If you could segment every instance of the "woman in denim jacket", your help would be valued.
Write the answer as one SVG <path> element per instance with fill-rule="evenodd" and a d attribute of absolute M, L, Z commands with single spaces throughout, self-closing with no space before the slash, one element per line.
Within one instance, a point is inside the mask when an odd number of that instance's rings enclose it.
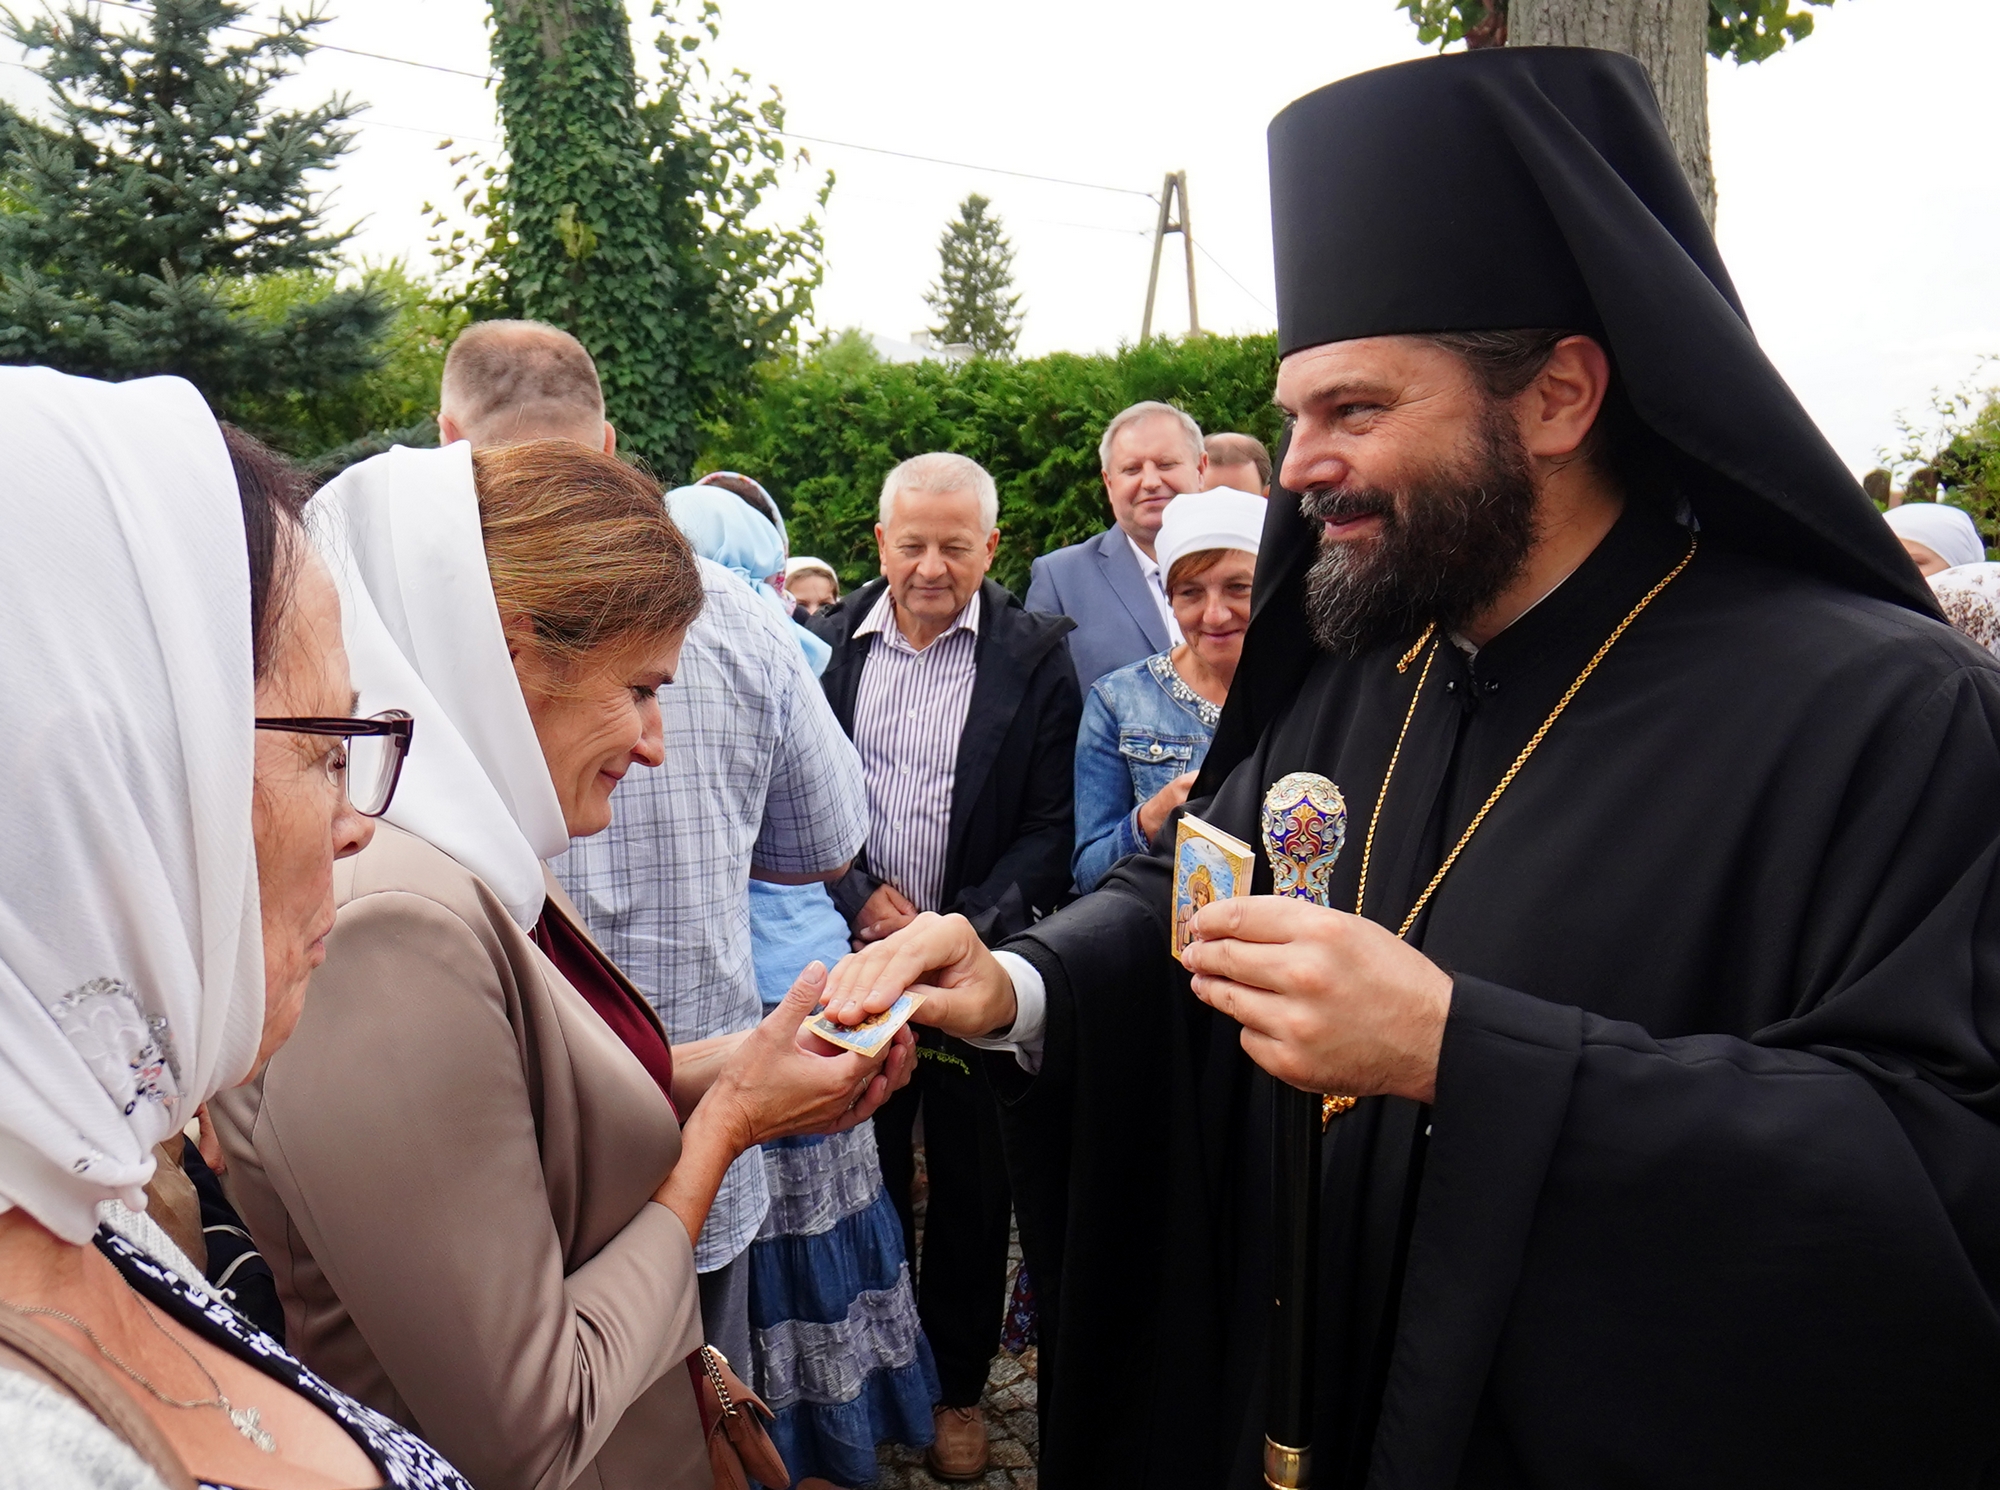
<path fill-rule="evenodd" d="M 1075 771 L 1076 844 L 1071 867 L 1078 891 L 1090 892 L 1115 863 L 1131 854 L 1148 852 L 1170 813 L 1184 802 L 1205 754 L 1240 657 L 1250 613 L 1252 577 L 1266 503 L 1262 497 L 1225 489 L 1179 496 L 1168 506 L 1155 548 L 1183 642 L 1097 679 L 1086 697 L 1078 735 Z"/>

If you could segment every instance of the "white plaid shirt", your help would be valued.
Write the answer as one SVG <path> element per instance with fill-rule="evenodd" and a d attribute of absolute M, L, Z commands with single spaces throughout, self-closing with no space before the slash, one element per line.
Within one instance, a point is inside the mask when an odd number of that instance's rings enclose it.
<path fill-rule="evenodd" d="M 785 619 L 728 570 L 701 560 L 706 603 L 689 632 L 674 682 L 660 692 L 666 762 L 661 768 L 633 767 L 612 796 L 613 823 L 604 833 L 578 840 L 551 866 L 603 949 L 650 999 L 675 1043 L 750 1029 L 762 1016 L 751 954 L 747 884 L 750 865 L 801 875 L 830 871 L 855 855 L 866 833 L 866 802 L 859 765 Z M 707 1272 L 728 1264 L 750 1244 L 769 1206 L 760 1153 L 753 1147 L 730 1168 L 695 1247 L 697 1268 Z"/>

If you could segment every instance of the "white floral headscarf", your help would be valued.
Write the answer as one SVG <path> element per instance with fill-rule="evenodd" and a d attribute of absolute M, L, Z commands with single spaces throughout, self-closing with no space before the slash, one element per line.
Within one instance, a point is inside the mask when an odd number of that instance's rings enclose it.
<path fill-rule="evenodd" d="M 198 392 L 178 378 L 104 384 L 34 368 L 0 368 L 0 645 L 0 1009 L 0 1210 L 18 1207 L 73 1243 L 89 1239 L 104 1199 L 141 1209 L 155 1144 L 184 1125 L 204 1099 L 248 1074 L 260 1042 L 265 988 L 251 819 L 254 696 L 245 536 L 232 468 L 219 429 Z"/>
<path fill-rule="evenodd" d="M 1954 566 L 1931 576 L 1929 582 L 1948 621 L 1958 630 L 1979 645 L 2000 656 L 2000 563 L 1978 562 Z"/>

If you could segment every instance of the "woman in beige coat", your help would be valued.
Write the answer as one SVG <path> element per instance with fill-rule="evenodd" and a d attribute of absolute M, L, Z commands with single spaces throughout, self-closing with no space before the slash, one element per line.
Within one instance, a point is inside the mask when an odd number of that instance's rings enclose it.
<path fill-rule="evenodd" d="M 707 1485 L 710 1475 L 686 1360 L 701 1340 L 692 1244 L 729 1162 L 764 1138 L 853 1126 L 909 1076 L 909 1042 L 870 1062 L 800 1034 L 824 973 L 810 968 L 785 1004 L 756 1031 L 672 1048 L 647 1003 L 592 944 L 540 861 L 609 824 L 609 795 L 631 763 L 662 763 L 657 689 L 669 684 L 702 591 L 694 562 L 651 481 L 621 462 L 562 441 L 483 450 L 395 451 L 351 470 L 320 495 L 310 516 L 342 588 L 348 645 L 364 709 L 405 708 L 417 721 L 405 778 L 372 847 L 340 867 L 337 921 L 295 1037 L 258 1084 L 217 1103 L 231 1193 L 278 1278 L 292 1350 L 333 1383 L 423 1434 L 482 1490 L 660 1490 Z"/>

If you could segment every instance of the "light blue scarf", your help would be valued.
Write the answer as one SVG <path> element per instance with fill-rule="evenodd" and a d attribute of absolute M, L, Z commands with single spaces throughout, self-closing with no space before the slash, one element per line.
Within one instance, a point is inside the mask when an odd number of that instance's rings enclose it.
<path fill-rule="evenodd" d="M 785 618 L 815 677 L 821 676 L 831 656 L 831 646 L 790 619 L 778 591 L 769 583 L 771 577 L 782 573 L 787 555 L 786 534 L 732 492 L 715 486 L 684 486 L 670 491 L 666 497 L 669 514 L 698 554 L 736 573 Z"/>

